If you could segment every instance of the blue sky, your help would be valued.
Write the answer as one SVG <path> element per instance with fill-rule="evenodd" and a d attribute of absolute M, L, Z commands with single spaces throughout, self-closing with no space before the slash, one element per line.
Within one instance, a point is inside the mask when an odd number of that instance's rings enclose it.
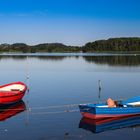
<path fill-rule="evenodd" d="M 21 42 L 29 44 L 35 44 L 49 42 L 49 43 L 54 42 L 58 42 L 63 43 L 69 45 L 83 45 L 88 42 L 101 39 L 106 39 L 112 37 L 127 37 L 131 36 L 131 37 L 135 36 L 140 37 L 140 7 L 139 9 L 140 1 L 138 0 L 0 0 L 0 43 L 10 43 Z"/>

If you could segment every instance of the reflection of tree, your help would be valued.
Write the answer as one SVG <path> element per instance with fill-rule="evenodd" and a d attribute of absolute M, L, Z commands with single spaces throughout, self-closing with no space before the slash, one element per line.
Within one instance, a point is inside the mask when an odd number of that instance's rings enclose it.
<path fill-rule="evenodd" d="M 86 61 L 90 63 L 103 64 L 107 64 L 113 66 L 136 66 L 140 65 L 140 56 L 83 56 L 83 57 Z"/>
<path fill-rule="evenodd" d="M 54 61 L 52 60 L 56 61 L 60 61 L 66 58 L 66 56 L 37 56 L 38 59 L 43 60 L 51 60 Z"/>
<path fill-rule="evenodd" d="M 17 55 L 18 56 L 14 55 L 8 55 L 10 56 L 6 55 L 8 56 L 4 55 L 1 55 L 0 58 L 0 60 L 5 59 L 11 59 L 20 60 L 24 60 L 28 57 L 24 56 L 23 56 Z"/>
<path fill-rule="evenodd" d="M 66 58 L 68 56 L 43 56 L 39 55 L 41 56 L 37 55 L 33 55 L 35 56 L 28 56 L 30 58 L 36 58 L 42 60 L 51 60 L 58 61 L 56 60 L 60 61 Z M 10 56 L 6 55 L 8 56 L 4 55 L 2 56 L 1 54 L 0 59 L 0 60 L 3 59 L 9 59 L 22 60 L 26 60 L 27 58 L 28 57 L 24 55 L 8 55 Z"/>
<path fill-rule="evenodd" d="M 110 56 L 82 56 L 88 63 L 103 64 L 107 64 L 113 66 L 139 66 L 140 64 L 140 55 L 134 56 L 123 55 L 115 56 L 117 55 L 113 56 L 114 55 Z M 79 58 L 79 56 L 56 56 L 58 55 L 53 56 L 37 55 L 29 55 L 28 57 L 30 58 L 34 58 L 46 61 L 46 60 L 57 61 L 61 61 L 67 58 L 71 58 L 71 57 L 75 58 Z M 2 59 L 10 59 L 21 60 L 25 60 L 27 59 L 27 56 L 25 55 L 1 55 L 0 57 L 0 61 Z"/>

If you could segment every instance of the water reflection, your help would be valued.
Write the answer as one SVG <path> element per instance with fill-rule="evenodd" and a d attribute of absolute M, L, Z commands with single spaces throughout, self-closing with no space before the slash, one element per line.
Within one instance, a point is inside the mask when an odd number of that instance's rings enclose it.
<path fill-rule="evenodd" d="M 91 56 L 93 57 L 89 56 L 83 56 L 83 57 L 86 61 L 86 62 L 98 64 L 107 64 L 111 66 L 139 66 L 140 64 L 140 58 L 139 54 L 138 56 L 133 55 L 135 56 L 128 56 L 122 55 L 124 56 Z"/>
<path fill-rule="evenodd" d="M 0 121 L 4 121 L 22 112 L 26 110 L 26 106 L 24 102 L 23 101 L 19 101 L 19 102 L 8 105 L 1 105 L 0 108 Z"/>
<path fill-rule="evenodd" d="M 61 61 L 67 58 L 68 58 L 72 57 L 76 59 L 79 58 L 83 58 L 86 62 L 90 63 L 99 64 L 106 64 L 112 66 L 139 66 L 140 64 L 140 55 L 96 55 L 92 56 L 88 55 L 84 56 L 85 55 L 78 56 L 72 55 L 74 56 L 60 55 L 52 55 L 54 54 L 48 55 L 39 55 L 35 54 L 37 55 L 28 55 L 28 58 L 35 58 L 46 61 L 46 60 L 57 61 Z M 15 55 L 2 55 L 0 56 L 0 60 L 5 59 L 10 59 L 21 60 L 25 60 L 27 59 L 27 55 L 17 54 Z"/>
<path fill-rule="evenodd" d="M 28 56 L 28 58 L 36 58 L 42 60 L 53 60 L 57 61 L 58 60 L 62 60 L 66 58 L 66 56 Z M 21 55 L 11 55 L 7 56 L 0 56 L 0 60 L 5 59 L 9 59 L 22 60 L 26 60 L 27 58 L 27 56 Z"/>
<path fill-rule="evenodd" d="M 140 115 L 137 115 L 133 116 L 125 117 L 115 118 L 111 118 L 103 119 L 95 120 L 84 118 L 81 119 L 79 124 L 79 128 L 82 128 L 86 130 L 90 131 L 94 133 L 98 133 L 106 131 L 111 130 L 119 129 L 129 127 L 134 128 L 140 126 Z"/>

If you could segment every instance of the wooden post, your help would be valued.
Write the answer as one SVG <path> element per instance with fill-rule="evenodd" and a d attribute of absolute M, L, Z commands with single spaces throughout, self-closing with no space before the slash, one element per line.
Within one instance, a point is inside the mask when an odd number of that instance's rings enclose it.
<path fill-rule="evenodd" d="M 99 92 L 98 97 L 100 100 L 101 96 L 101 91 L 102 87 L 101 80 L 99 80 L 98 82 L 99 88 Z"/>

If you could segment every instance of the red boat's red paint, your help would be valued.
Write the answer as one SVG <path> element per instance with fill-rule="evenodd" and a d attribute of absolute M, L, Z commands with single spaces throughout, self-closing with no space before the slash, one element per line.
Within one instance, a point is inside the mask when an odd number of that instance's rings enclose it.
<path fill-rule="evenodd" d="M 122 115 L 116 114 L 118 115 L 114 114 L 116 115 L 110 114 L 111 115 L 107 114 L 108 115 L 103 114 L 97 115 L 89 113 L 83 112 L 80 113 L 82 114 L 84 118 L 93 119 L 97 119 L 110 118 L 114 118 L 125 117 L 129 116 L 127 117 L 132 116 L 134 116 L 132 114 L 128 115 L 129 114 L 122 114 L 124 115 L 120 114 Z M 135 115 L 137 115 L 136 113 Z"/>
<path fill-rule="evenodd" d="M 0 104 L 8 104 L 16 102 L 21 100 L 23 97 L 27 89 L 27 87 L 24 83 L 20 82 L 15 82 L 8 84 L 1 86 L 0 86 L 0 90 L 1 90 L 1 88 L 6 87 L 13 85 L 20 85 L 24 86 L 23 90 L 22 91 L 18 90 L 14 89 L 16 90 L 7 91 L 0 91 L 0 100 Z"/>

